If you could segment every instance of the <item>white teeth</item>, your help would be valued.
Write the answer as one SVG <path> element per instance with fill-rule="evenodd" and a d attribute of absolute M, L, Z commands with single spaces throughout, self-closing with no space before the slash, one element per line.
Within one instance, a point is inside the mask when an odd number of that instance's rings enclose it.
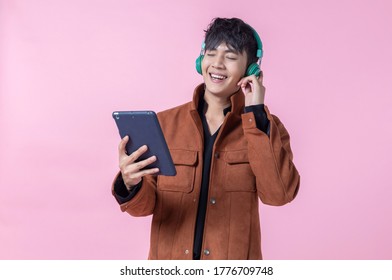
<path fill-rule="evenodd" d="M 226 76 L 214 74 L 210 74 L 213 79 L 216 79 L 223 80 L 227 78 Z"/>

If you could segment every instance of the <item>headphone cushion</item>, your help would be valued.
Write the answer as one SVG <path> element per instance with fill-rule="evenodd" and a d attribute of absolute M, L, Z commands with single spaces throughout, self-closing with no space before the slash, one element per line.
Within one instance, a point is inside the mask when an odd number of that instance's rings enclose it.
<path fill-rule="evenodd" d="M 259 77 L 261 72 L 259 65 L 257 63 L 253 63 L 249 65 L 246 72 L 245 76 L 255 75 L 255 76 Z"/>
<path fill-rule="evenodd" d="M 197 72 L 201 75 L 202 75 L 202 61 L 204 57 L 204 55 L 200 55 L 196 60 L 195 64 Z"/>

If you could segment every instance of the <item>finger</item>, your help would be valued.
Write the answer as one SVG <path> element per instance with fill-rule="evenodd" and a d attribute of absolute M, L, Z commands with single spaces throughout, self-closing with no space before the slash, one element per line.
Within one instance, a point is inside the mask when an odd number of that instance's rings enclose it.
<path fill-rule="evenodd" d="M 134 172 L 137 172 L 149 165 L 156 161 L 156 156 L 152 156 L 144 160 L 134 163 L 134 165 L 132 167 L 134 168 Z"/>
<path fill-rule="evenodd" d="M 239 81 L 237 85 L 242 86 L 243 86 L 250 82 L 251 81 L 251 77 L 250 79 L 251 76 L 247 76 L 245 77 L 244 77 Z"/>
<path fill-rule="evenodd" d="M 131 163 L 136 161 L 141 155 L 145 153 L 148 149 L 147 145 L 144 145 L 138 148 L 138 149 L 128 156 L 129 162 L 131 162 Z"/>
<path fill-rule="evenodd" d="M 263 73 L 261 70 L 260 75 L 258 78 L 259 83 L 262 85 L 263 83 Z"/>
<path fill-rule="evenodd" d="M 244 78 L 240 81 L 242 82 L 237 85 L 240 86 L 243 91 L 247 88 L 246 87 L 252 82 L 248 79 L 246 78 Z"/>
<path fill-rule="evenodd" d="M 156 161 L 156 156 L 152 156 L 144 160 L 142 160 L 138 162 L 134 162 L 131 160 L 129 160 L 130 156 L 129 158 L 120 162 L 120 169 L 124 177 L 127 177 L 131 179 L 137 179 L 137 178 L 136 174 L 142 170 L 142 169 Z"/>
<path fill-rule="evenodd" d="M 126 151 L 126 144 L 127 144 L 129 140 L 129 136 L 127 134 L 120 142 L 118 148 L 120 158 L 124 156 L 127 156 Z"/>
<path fill-rule="evenodd" d="M 135 173 L 131 173 L 127 174 L 128 173 L 122 173 L 123 178 L 126 186 L 134 186 L 140 182 L 142 177 L 147 175 L 151 175 L 155 174 L 159 172 L 159 168 L 152 168 L 150 169 L 146 169 Z"/>
<path fill-rule="evenodd" d="M 250 76 L 245 77 L 242 79 L 241 80 L 241 86 L 246 86 L 246 84 L 255 83 L 258 81 L 258 77 L 254 75 L 250 75 Z"/>
<path fill-rule="evenodd" d="M 241 78 L 239 82 L 238 81 L 237 86 L 241 86 L 243 82 L 246 77 L 242 77 L 244 78 Z"/>
<path fill-rule="evenodd" d="M 241 87 L 244 93 L 246 93 L 253 92 L 254 90 L 255 85 L 257 85 L 257 81 L 255 76 L 251 77 L 247 77 L 247 79 L 245 79 L 241 85 Z"/>
<path fill-rule="evenodd" d="M 145 169 L 135 174 L 135 176 L 140 177 L 140 178 L 146 175 L 151 175 L 155 174 L 159 172 L 159 168 L 152 168 L 150 169 Z"/>
<path fill-rule="evenodd" d="M 249 77 L 249 82 L 254 83 L 252 84 L 256 84 L 258 81 L 259 76 L 253 75 L 247 77 Z"/>
<path fill-rule="evenodd" d="M 134 164 L 142 154 L 146 152 L 148 149 L 149 148 L 145 145 L 144 145 L 139 148 L 139 149 L 135 151 L 130 155 L 124 154 L 126 155 L 120 155 L 119 164 L 119 168 L 124 172 L 136 172 L 140 170 L 141 168 Z"/>
<path fill-rule="evenodd" d="M 256 89 L 257 89 L 264 84 L 262 84 L 263 79 L 262 72 L 261 72 L 260 76 L 251 75 L 251 76 L 246 77 L 247 79 L 243 82 L 246 82 L 246 84 L 241 87 L 244 88 L 248 86 L 250 87 L 252 92 Z"/>

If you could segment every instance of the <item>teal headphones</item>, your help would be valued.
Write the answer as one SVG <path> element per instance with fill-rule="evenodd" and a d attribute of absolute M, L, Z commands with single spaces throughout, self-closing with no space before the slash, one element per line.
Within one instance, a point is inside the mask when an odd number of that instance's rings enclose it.
<path fill-rule="evenodd" d="M 262 42 L 257 32 L 252 27 L 248 25 L 252 30 L 253 32 L 254 37 L 257 43 L 257 50 L 256 57 L 258 58 L 258 62 L 252 63 L 249 65 L 246 71 L 245 76 L 255 75 L 255 76 L 259 77 L 261 72 L 260 67 L 260 62 L 263 55 L 263 49 Z M 204 57 L 205 48 L 205 44 L 203 41 L 201 51 L 199 56 L 196 60 L 196 69 L 199 74 L 202 74 L 202 68 L 201 64 Z"/>

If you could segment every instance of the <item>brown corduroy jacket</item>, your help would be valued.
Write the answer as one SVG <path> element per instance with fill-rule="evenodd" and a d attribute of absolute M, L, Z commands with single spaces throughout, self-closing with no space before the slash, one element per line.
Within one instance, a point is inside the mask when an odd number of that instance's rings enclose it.
<path fill-rule="evenodd" d="M 270 124 L 270 137 L 256 127 L 254 113 L 244 113 L 244 94 L 240 91 L 231 97 L 232 109 L 227 114 L 214 144 L 209 187 L 201 259 L 262 259 L 258 197 L 264 204 L 275 205 L 282 205 L 294 200 L 299 187 L 300 177 L 293 163 L 293 156 L 290 145 L 288 132 L 277 117 L 270 114 L 267 107 L 265 108 Z M 203 149 L 203 127 L 197 108 L 203 84 L 195 90 L 193 101 L 157 114 L 176 167 L 177 175 L 173 177 L 167 176 L 147 176 L 143 178 L 142 187 L 133 199 L 120 205 L 122 211 L 126 211 L 133 216 L 144 216 L 153 214 L 151 229 L 149 259 L 192 259 L 195 225 L 202 177 Z"/>

